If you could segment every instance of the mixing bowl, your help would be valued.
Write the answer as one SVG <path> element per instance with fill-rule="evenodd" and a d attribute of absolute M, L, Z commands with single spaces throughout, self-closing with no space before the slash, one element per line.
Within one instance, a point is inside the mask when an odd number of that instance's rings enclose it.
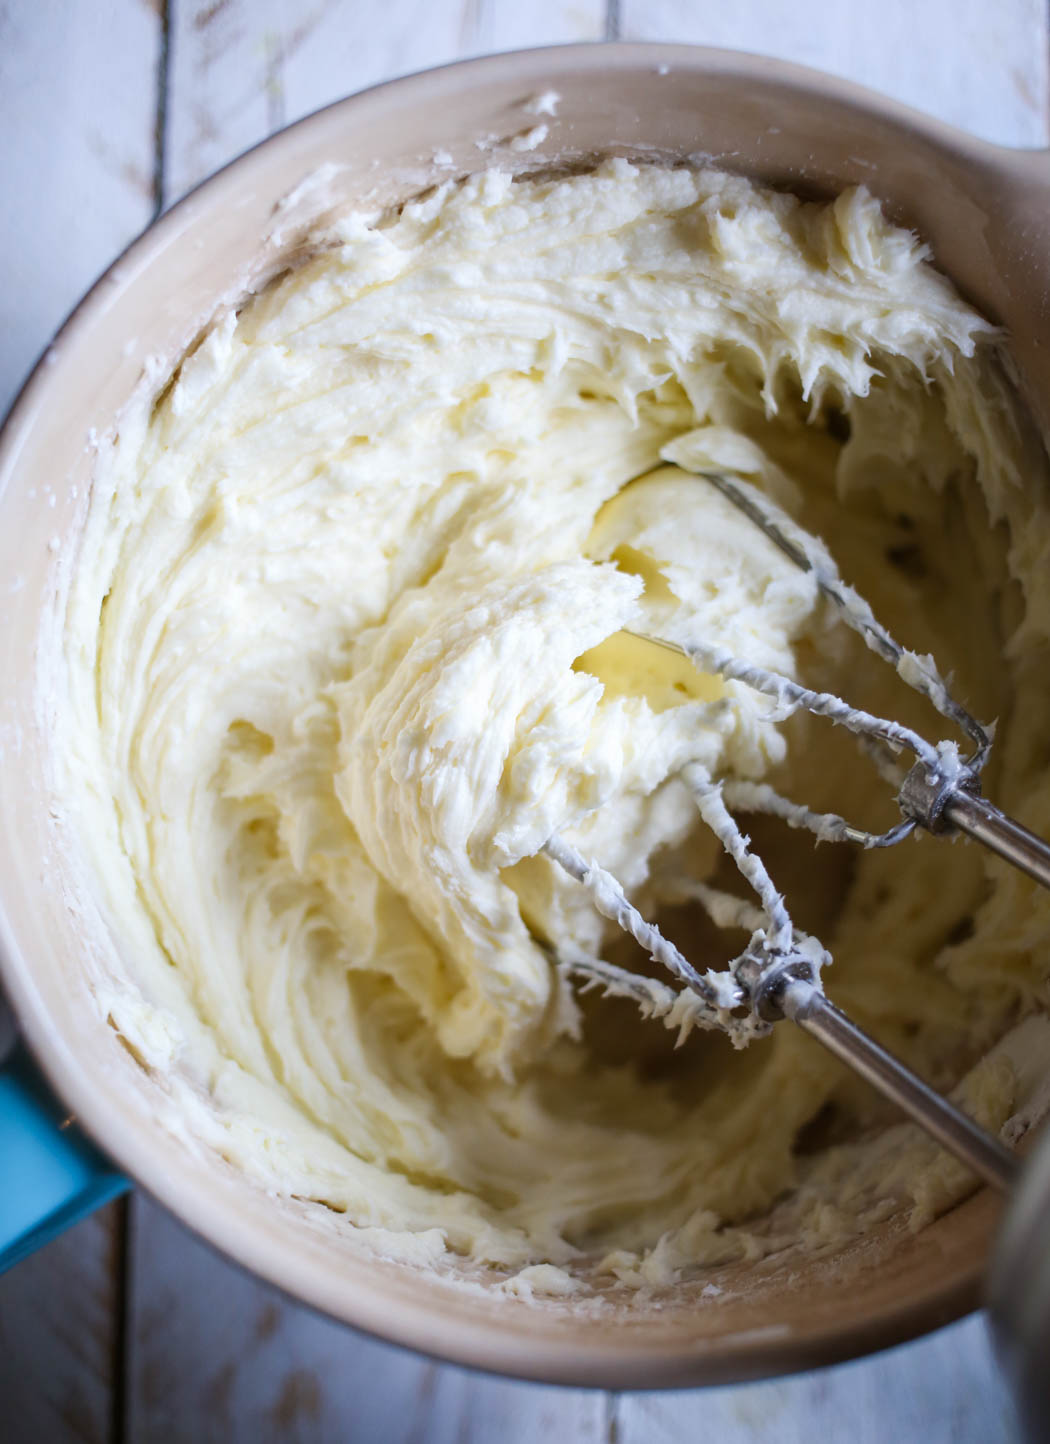
<path fill-rule="evenodd" d="M 521 171 L 589 164 L 609 154 L 661 160 L 703 159 L 804 193 L 825 194 L 862 181 L 883 200 L 892 218 L 921 232 L 967 299 L 1008 329 L 1022 387 L 1042 423 L 1050 406 L 1050 165 L 1045 154 L 998 149 L 840 81 L 765 59 L 688 47 L 623 45 L 571 47 L 488 57 L 399 80 L 334 105 L 274 137 L 192 193 L 133 244 L 77 309 L 26 385 L 0 440 L 0 669 L 6 681 L 0 709 L 0 864 L 2 977 L 29 1049 L 66 1111 L 117 1166 L 217 1248 L 296 1298 L 382 1337 L 463 1363 L 539 1379 L 595 1386 L 667 1386 L 746 1378 L 828 1362 L 887 1345 L 946 1322 L 974 1305 L 997 1205 L 987 1193 L 976 1194 L 916 1235 L 898 1218 L 829 1257 L 788 1256 L 716 1270 L 717 1298 L 687 1285 L 659 1303 L 632 1307 L 509 1298 L 451 1273 L 425 1273 L 373 1256 L 355 1243 L 352 1228 L 319 1227 L 315 1209 L 268 1195 L 179 1130 L 163 1083 L 128 1052 L 94 1003 L 98 981 L 122 967 L 113 942 L 100 927 L 75 866 L 77 846 L 48 790 L 47 757 L 52 732 L 40 640 L 57 603 L 91 478 L 94 435 L 113 427 L 133 387 L 160 382 L 218 306 L 284 268 L 320 217 L 338 205 L 397 202 L 435 180 L 499 163 Z M 119 1185 L 80 1144 L 64 1212 Z M 41 1120 L 22 1084 L 20 1120 L 9 1110 L 0 1129 L 0 1151 Z M 538 116 L 529 101 L 556 91 L 556 114 Z M 30 1188 L 5 1167 L 5 1190 Z"/>

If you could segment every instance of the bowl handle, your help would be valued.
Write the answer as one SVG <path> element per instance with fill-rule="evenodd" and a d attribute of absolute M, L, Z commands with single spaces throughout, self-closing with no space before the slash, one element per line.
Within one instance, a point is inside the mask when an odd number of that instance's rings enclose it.
<path fill-rule="evenodd" d="M 0 1068 L 0 1274 L 92 1210 L 126 1190 L 130 1185 L 80 1130 L 47 1087 L 24 1045 L 19 1042 Z"/>

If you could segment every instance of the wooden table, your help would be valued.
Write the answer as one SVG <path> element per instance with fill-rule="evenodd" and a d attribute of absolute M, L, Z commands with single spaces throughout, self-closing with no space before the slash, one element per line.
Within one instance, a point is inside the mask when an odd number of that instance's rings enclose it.
<path fill-rule="evenodd" d="M 0 411 L 72 303 L 131 237 L 187 189 L 248 146 L 328 101 L 391 76 L 473 53 L 585 39 L 665 39 L 757 50 L 848 75 L 1000 143 L 1041 147 L 1048 143 L 1048 14 L 1041 0 L 561 0 L 248 0 L 0 0 L 0 132 L 2 139 Z M 441 1365 L 368 1340 L 292 1305 L 188 1236 L 151 1201 L 138 1194 L 91 1218 L 0 1280 L 0 1440 L 2 1444 L 140 1441 L 351 1441 L 355 1444 L 515 1444 L 544 1439 L 615 1444 L 830 1440 L 994 1444 L 1019 1438 L 979 1317 L 883 1356 L 782 1381 L 728 1389 L 632 1396 L 526 1386 Z"/>

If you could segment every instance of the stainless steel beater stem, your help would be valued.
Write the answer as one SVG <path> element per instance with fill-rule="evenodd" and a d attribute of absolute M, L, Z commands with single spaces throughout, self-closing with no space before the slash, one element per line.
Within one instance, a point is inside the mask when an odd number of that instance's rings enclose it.
<path fill-rule="evenodd" d="M 984 845 L 1050 890 L 1050 845 L 1002 812 L 984 798 L 961 791 L 954 791 L 944 804 L 944 816 L 949 823 Z"/>
<path fill-rule="evenodd" d="M 897 1104 L 908 1116 L 984 1180 L 1002 1191 L 1010 1190 L 1020 1168 L 1020 1160 L 999 1141 L 922 1080 L 835 1007 L 817 988 L 807 981 L 789 981 L 776 1000 L 784 1014 L 875 1087 L 885 1097 Z"/>

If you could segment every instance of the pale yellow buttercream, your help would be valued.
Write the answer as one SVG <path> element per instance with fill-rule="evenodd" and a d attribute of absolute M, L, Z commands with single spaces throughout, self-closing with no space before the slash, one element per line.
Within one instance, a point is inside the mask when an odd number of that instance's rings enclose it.
<path fill-rule="evenodd" d="M 946 724 L 826 616 L 812 583 L 695 473 L 711 465 L 759 484 L 829 543 L 844 571 L 906 645 L 934 653 L 975 712 L 1000 719 L 992 790 L 1032 826 L 1050 828 L 1045 742 L 1050 716 L 1050 523 L 1045 464 L 1001 372 L 996 336 L 862 190 L 818 206 L 715 172 L 612 163 L 589 175 L 533 183 L 490 172 L 380 218 L 347 217 L 306 263 L 214 324 L 153 407 L 131 408 L 97 475 L 67 611 L 63 790 L 88 843 L 127 975 L 99 990 L 100 1005 L 147 1064 L 185 1081 L 186 1126 L 273 1190 L 326 1203 L 411 1257 L 415 1238 L 508 1268 L 595 1258 L 629 1284 L 665 1282 L 689 1264 L 777 1245 L 788 1232 L 822 1242 L 865 1226 L 901 1198 L 931 1212 L 966 1186 L 913 1143 L 880 1149 L 797 1147 L 801 1130 L 820 1114 L 828 1139 L 876 1117 L 870 1096 L 787 1024 L 740 1054 L 717 1036 L 693 1034 L 684 1047 L 622 1000 L 576 1006 L 550 961 L 566 945 L 638 965 L 574 884 L 538 852 L 555 830 L 614 872 L 651 915 L 720 864 L 679 771 L 697 760 L 717 776 L 770 780 L 802 801 L 884 827 L 895 818 L 887 785 L 827 723 L 777 720 L 769 702 L 622 631 L 702 638 L 943 736 Z M 756 823 L 755 838 L 798 916 L 834 954 L 830 994 L 943 1086 L 953 1081 L 1041 990 L 1050 910 L 1028 884 L 966 846 L 919 838 L 890 853 L 857 855 Z M 997 1125 L 1014 1106 L 1010 1068 L 1000 1060 L 970 1077 L 973 1107 Z M 683 912 L 667 916 L 696 965 L 722 964 L 738 947 Z M 739 1227 L 794 1187 L 780 1234 Z M 524 1290 L 565 1292 L 564 1274 L 532 1268 Z"/>

